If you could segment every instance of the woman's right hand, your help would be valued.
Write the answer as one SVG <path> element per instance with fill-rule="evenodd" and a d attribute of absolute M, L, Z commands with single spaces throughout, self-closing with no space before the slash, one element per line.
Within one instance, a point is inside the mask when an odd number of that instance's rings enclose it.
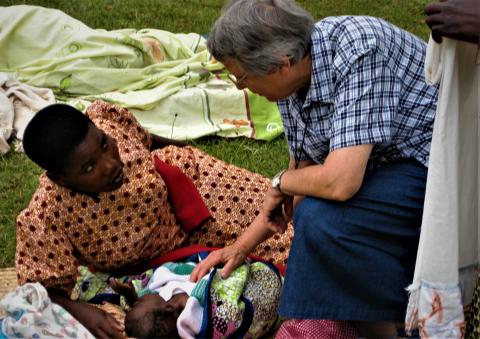
<path fill-rule="evenodd" d="M 97 338 L 105 339 L 108 338 L 124 339 L 125 337 L 122 333 L 124 329 L 115 319 L 112 315 L 94 306 L 86 304 L 81 304 L 81 310 L 75 314 L 75 318 L 79 321 Z"/>
<path fill-rule="evenodd" d="M 228 278 L 232 271 L 239 266 L 244 263 L 247 257 L 247 253 L 236 246 L 235 243 L 222 249 L 216 250 L 210 253 L 207 258 L 203 260 L 195 267 L 190 276 L 190 281 L 195 282 L 199 281 L 202 277 L 209 273 L 212 268 L 217 265 L 223 263 L 224 265 L 220 272 L 222 279 Z"/>
<path fill-rule="evenodd" d="M 67 310 L 72 316 L 89 330 L 96 338 L 105 339 L 109 338 L 120 339 L 126 338 L 123 334 L 124 328 L 112 315 L 90 304 L 74 301 L 67 296 L 64 291 L 49 289 L 48 291 L 50 298 L 54 303 L 58 304 Z"/>

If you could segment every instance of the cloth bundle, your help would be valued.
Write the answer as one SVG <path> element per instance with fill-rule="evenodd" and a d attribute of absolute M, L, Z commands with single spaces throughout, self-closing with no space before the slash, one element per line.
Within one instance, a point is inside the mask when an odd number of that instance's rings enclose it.
<path fill-rule="evenodd" d="M 7 142 L 14 132 L 17 139 L 21 140 L 26 126 L 31 117 L 39 110 L 48 105 L 55 103 L 55 99 L 52 91 L 44 88 L 36 88 L 20 82 L 16 80 L 13 74 L 9 73 L 0 73 L 0 154 L 5 154 L 11 149 Z"/>
<path fill-rule="evenodd" d="M 0 338 L 40 338 L 44 337 L 73 338 L 94 339 L 94 337 L 83 325 L 76 320 L 64 309 L 58 305 L 52 303 L 49 298 L 46 290 L 40 283 L 28 283 L 18 287 L 15 291 L 8 294 L 0 301 L 0 306 L 5 312 L 6 317 L 0 320 Z"/>

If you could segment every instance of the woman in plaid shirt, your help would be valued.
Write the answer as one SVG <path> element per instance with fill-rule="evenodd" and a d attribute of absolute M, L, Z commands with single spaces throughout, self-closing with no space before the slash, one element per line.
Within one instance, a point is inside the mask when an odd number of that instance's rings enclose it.
<path fill-rule="evenodd" d="M 412 279 L 421 222 L 431 138 L 437 98 L 437 87 L 430 87 L 425 82 L 423 72 L 426 45 L 421 39 L 378 18 L 354 16 L 329 17 L 315 23 L 310 15 L 290 0 L 239 0 L 231 3 L 215 24 L 209 36 L 208 44 L 210 51 L 235 76 L 238 89 L 246 88 L 277 102 L 282 116 L 291 159 L 289 167 L 275 176 L 265 198 L 262 213 L 264 223 L 252 226 L 232 245 L 214 253 L 193 272 L 193 280 L 203 275 L 211 265 L 221 262 L 227 263 L 222 274 L 227 275 L 245 256 L 273 232 L 283 232 L 292 213 L 295 233 L 289 258 L 286 279 L 280 306 L 280 315 L 290 318 L 309 319 L 332 319 L 352 321 L 363 337 L 393 337 L 396 333 L 395 322 L 403 321 L 407 302 L 406 288 Z"/>

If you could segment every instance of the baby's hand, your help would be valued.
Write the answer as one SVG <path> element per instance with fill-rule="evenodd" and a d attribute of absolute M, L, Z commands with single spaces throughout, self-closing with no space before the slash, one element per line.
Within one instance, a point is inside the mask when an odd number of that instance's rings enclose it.
<path fill-rule="evenodd" d="M 119 294 L 124 296 L 129 304 L 132 306 L 134 305 L 138 298 L 134 287 L 131 281 L 127 283 L 123 283 L 119 281 L 115 278 L 111 277 L 108 281 L 109 285 L 111 286 L 113 290 Z"/>

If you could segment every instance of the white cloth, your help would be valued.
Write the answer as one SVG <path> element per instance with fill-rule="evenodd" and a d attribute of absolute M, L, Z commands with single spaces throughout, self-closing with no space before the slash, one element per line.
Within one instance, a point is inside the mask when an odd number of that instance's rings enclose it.
<path fill-rule="evenodd" d="M 0 323 L 0 338 L 2 334 L 9 338 L 44 338 L 48 337 L 65 338 L 73 338 L 94 339 L 94 337 L 83 325 L 76 320 L 62 307 L 51 302 L 48 296 L 46 289 L 39 283 L 27 283 L 27 284 L 17 287 L 15 291 L 8 294 L 0 301 L 0 306 L 5 312 L 5 317 Z"/>
<path fill-rule="evenodd" d="M 185 339 L 192 339 L 196 338 L 199 333 L 201 329 L 203 318 L 203 308 L 197 299 L 193 297 L 189 297 L 186 304 L 185 308 L 180 314 L 177 320 L 177 328 L 180 338 Z"/>
<path fill-rule="evenodd" d="M 193 339 L 200 332 L 203 319 L 203 308 L 195 297 L 190 296 L 197 283 L 190 282 L 189 275 L 183 275 L 175 274 L 165 267 L 160 266 L 160 267 L 156 269 L 149 282 L 148 288 L 152 291 L 157 292 L 166 301 L 170 300 L 172 296 L 181 293 L 186 293 L 189 297 L 185 307 L 178 317 L 176 325 L 179 336 L 183 339 Z"/>
<path fill-rule="evenodd" d="M 160 266 L 154 272 L 149 282 L 148 287 L 149 290 L 156 292 L 166 301 L 170 300 L 172 296 L 181 293 L 186 293 L 190 296 L 192 291 L 197 283 L 190 282 L 189 275 L 182 275 L 176 274 L 172 272 L 166 267 Z"/>
<path fill-rule="evenodd" d="M 17 139 L 21 141 L 26 126 L 35 113 L 44 107 L 51 104 L 55 103 L 55 99 L 53 93 L 50 89 L 46 89 L 33 87 L 15 80 L 13 74 L 9 73 L 0 73 L 0 154 L 4 154 L 8 152 L 10 148 L 7 142 L 14 132 Z"/>
<path fill-rule="evenodd" d="M 438 338 L 461 338 L 464 324 L 462 303 L 467 304 L 471 303 L 478 266 L 479 243 L 479 163 L 480 141 L 478 121 L 480 114 L 480 66 L 476 65 L 477 46 L 445 38 L 441 44 L 437 44 L 431 38 L 428 45 L 425 66 L 426 81 L 432 84 L 440 83 L 440 88 L 431 148 L 421 233 L 413 282 L 409 289 L 411 293 L 406 318 L 407 329 L 419 328 L 421 337 Z"/>

